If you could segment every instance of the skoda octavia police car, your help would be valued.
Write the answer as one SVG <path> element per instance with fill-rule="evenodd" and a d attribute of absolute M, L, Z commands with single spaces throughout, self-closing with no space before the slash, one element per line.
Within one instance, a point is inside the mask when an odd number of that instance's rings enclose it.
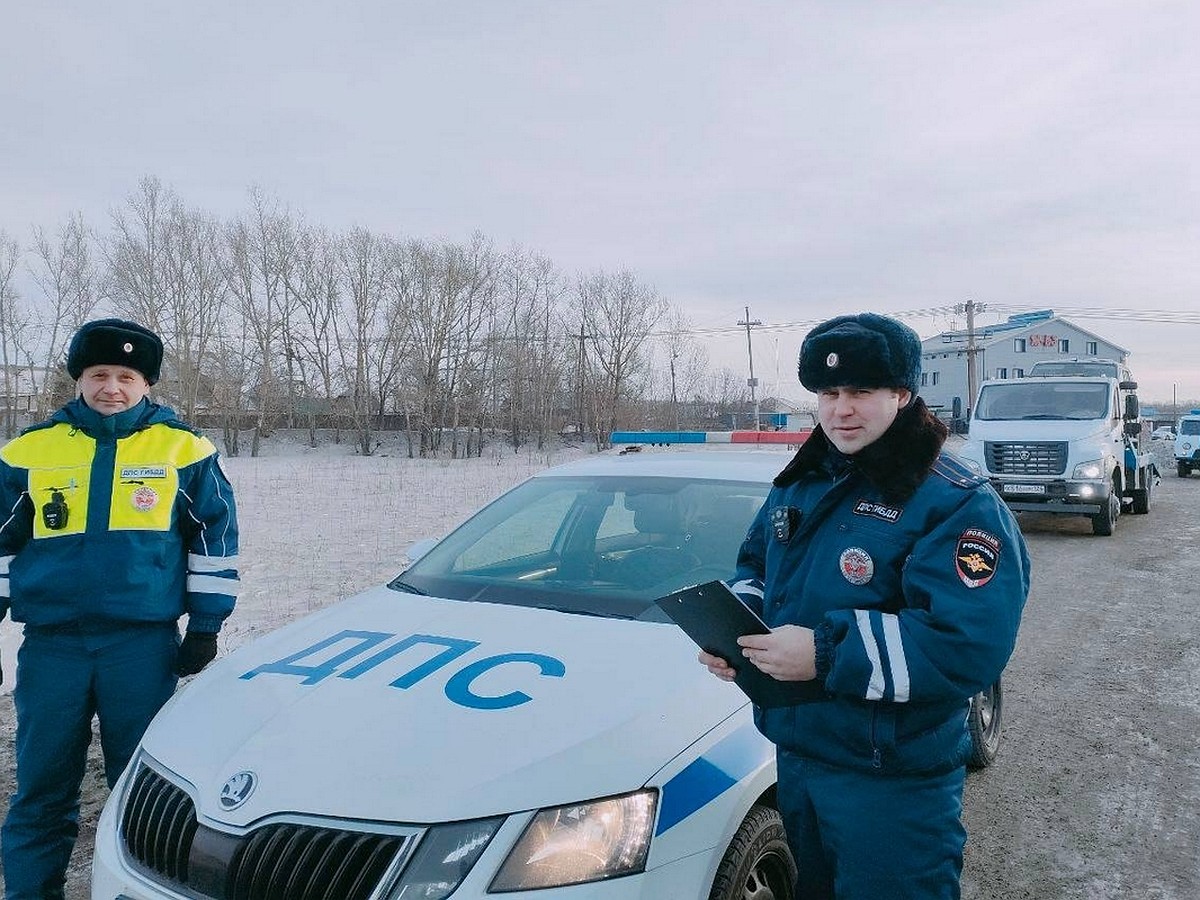
<path fill-rule="evenodd" d="M 792 898 L 795 871 L 774 806 L 774 749 L 754 729 L 747 697 L 697 664 L 695 645 L 660 613 L 652 600 L 687 585 L 730 576 L 742 536 L 787 457 L 775 451 L 603 454 L 543 472 L 501 496 L 427 551 L 391 582 L 309 616 L 241 649 L 207 669 L 159 713 L 104 810 L 97 835 L 92 890 L 95 900 L 185 898 L 228 900 L 427 900 L 510 896 L 557 900 Z M 988 702 L 984 720 L 998 734 L 998 709 Z"/>

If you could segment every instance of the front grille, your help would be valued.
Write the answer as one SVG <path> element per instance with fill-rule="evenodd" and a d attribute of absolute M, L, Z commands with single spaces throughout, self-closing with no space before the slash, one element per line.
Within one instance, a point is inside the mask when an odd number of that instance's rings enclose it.
<path fill-rule="evenodd" d="M 985 454 L 989 471 L 998 474 L 1031 475 L 1062 475 L 1065 471 L 1067 459 L 1067 442 L 1032 442 L 1028 443 L 1008 442 L 985 442 Z"/>
<path fill-rule="evenodd" d="M 368 900 L 397 856 L 405 850 L 408 838 L 294 824 L 269 824 L 240 835 L 228 834 L 197 823 L 193 801 L 185 792 L 145 765 L 139 768 L 129 792 L 122 817 L 122 838 L 129 855 L 150 875 L 174 888 L 184 888 L 196 895 L 227 900 Z"/>

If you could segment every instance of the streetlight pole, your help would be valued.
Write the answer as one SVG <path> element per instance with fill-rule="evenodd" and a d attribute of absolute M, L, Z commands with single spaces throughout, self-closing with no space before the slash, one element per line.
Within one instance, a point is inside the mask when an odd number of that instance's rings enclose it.
<path fill-rule="evenodd" d="M 754 410 L 754 419 L 753 428 L 756 432 L 759 428 L 759 403 L 756 390 L 758 382 L 754 375 L 751 335 L 751 326 L 757 326 L 763 323 L 759 320 L 751 320 L 748 306 L 745 306 L 745 320 L 736 323 L 746 327 L 749 368 L 748 384 L 751 392 L 751 398 Z"/>

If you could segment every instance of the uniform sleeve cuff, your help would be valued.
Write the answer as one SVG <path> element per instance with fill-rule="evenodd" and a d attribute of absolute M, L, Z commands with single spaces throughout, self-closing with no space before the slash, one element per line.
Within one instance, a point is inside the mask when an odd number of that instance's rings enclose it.
<path fill-rule="evenodd" d="M 224 620 L 218 616 L 211 616 L 191 614 L 189 616 L 186 630 L 193 633 L 216 634 L 220 631 Z"/>
<path fill-rule="evenodd" d="M 834 647 L 830 633 L 831 629 L 828 623 L 823 622 L 814 629 L 814 652 L 815 680 L 823 684 L 832 667 Z"/>

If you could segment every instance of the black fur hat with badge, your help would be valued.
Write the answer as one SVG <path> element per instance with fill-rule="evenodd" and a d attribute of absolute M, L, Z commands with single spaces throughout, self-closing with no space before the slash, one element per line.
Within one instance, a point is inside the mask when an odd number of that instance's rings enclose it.
<path fill-rule="evenodd" d="M 919 391 L 921 371 L 921 341 L 915 330 L 894 319 L 871 312 L 837 317 L 817 325 L 805 338 L 800 351 L 798 369 L 799 380 L 806 389 L 815 392 L 834 387 L 881 388 L 906 388 L 915 396 Z"/>
<path fill-rule="evenodd" d="M 97 365 L 120 365 L 139 371 L 152 386 L 159 378 L 163 354 L 163 345 L 158 335 L 135 322 L 113 318 L 85 322 L 78 330 L 70 343 L 67 359 L 67 370 L 71 378 L 77 380 L 86 368 Z"/>

